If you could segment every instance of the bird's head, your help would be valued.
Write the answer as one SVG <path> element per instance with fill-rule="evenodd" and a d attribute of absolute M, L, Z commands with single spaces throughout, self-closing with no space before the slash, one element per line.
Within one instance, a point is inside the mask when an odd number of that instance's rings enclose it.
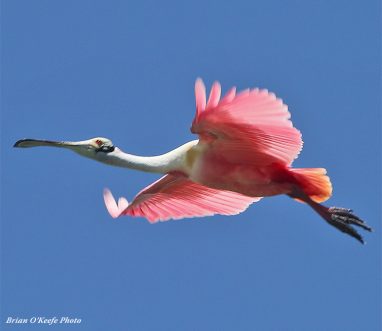
<path fill-rule="evenodd" d="M 89 139 L 87 140 L 74 142 L 68 141 L 54 141 L 48 140 L 26 139 L 22 139 L 17 141 L 14 145 L 14 147 L 21 148 L 26 148 L 42 146 L 46 146 L 64 148 L 69 149 L 83 156 L 91 158 L 103 162 L 107 162 L 107 155 L 114 152 L 116 149 L 111 140 L 101 137 Z"/>

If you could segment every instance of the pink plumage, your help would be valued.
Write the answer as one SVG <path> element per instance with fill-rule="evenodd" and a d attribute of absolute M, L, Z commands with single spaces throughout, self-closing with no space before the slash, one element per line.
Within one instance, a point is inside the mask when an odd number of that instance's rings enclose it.
<path fill-rule="evenodd" d="M 231 89 L 221 102 L 217 103 L 216 97 L 220 94 L 220 85 L 215 83 L 211 92 L 210 100 L 213 101 L 204 108 L 198 110 L 192 126 L 191 131 L 200 135 L 202 139 L 206 136 L 212 136 L 216 137 L 214 148 L 214 152 L 225 155 L 235 163 L 271 164 L 275 162 L 289 165 L 296 158 L 302 147 L 301 133 L 293 127 L 287 107 L 282 101 L 266 90 L 255 89 L 251 90 L 246 90 L 235 95 L 235 90 Z M 197 80 L 195 88 L 197 103 L 201 105 L 205 104 L 202 99 L 205 95 L 205 87 L 201 80 Z"/>

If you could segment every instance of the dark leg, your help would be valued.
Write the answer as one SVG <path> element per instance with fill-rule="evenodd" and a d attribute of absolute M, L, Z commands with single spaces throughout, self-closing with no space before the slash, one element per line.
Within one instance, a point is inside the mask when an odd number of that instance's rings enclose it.
<path fill-rule="evenodd" d="M 304 193 L 299 192 L 298 194 L 290 194 L 291 197 L 300 199 L 307 203 L 310 206 L 325 220 L 331 225 L 343 232 L 351 236 L 359 241 L 363 244 L 365 243 L 362 237 L 352 226 L 353 225 L 360 227 L 366 230 L 371 232 L 372 230 L 364 221 L 354 214 L 353 214 L 351 209 L 342 208 L 338 207 L 327 207 L 315 202 L 308 196 Z"/>

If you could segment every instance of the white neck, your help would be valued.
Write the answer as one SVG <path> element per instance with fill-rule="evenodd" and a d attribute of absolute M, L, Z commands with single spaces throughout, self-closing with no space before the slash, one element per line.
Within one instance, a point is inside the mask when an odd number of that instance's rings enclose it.
<path fill-rule="evenodd" d="M 198 140 L 193 140 L 167 153 L 161 155 L 148 157 L 132 155 L 123 152 L 117 147 L 113 152 L 102 155 L 101 152 L 97 160 L 111 165 L 139 170 L 147 172 L 160 173 L 167 173 L 173 171 L 185 171 L 185 159 L 187 151 L 192 147 L 197 144 Z"/>

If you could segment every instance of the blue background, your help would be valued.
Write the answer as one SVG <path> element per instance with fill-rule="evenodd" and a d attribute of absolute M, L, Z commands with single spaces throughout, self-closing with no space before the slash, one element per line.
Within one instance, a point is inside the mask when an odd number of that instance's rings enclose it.
<path fill-rule="evenodd" d="M 3 324 L 7 317 L 66 316 L 82 318 L 81 325 L 53 328 L 69 330 L 347 330 L 381 330 L 381 216 L 380 45 L 380 1 L 186 1 L 36 1 L 3 0 L 2 5 L 2 198 L 2 328 L 21 329 Z M 143 219 L 124 218 L 112 220 L 103 206 L 102 189 L 109 186 L 116 195 L 124 195 L 129 199 L 159 176 L 104 166 L 64 150 L 42 149 L 19 150 L 11 148 L 14 142 L 23 137 L 65 140 L 81 140 L 99 136 L 109 137 L 120 148 L 134 154 L 151 155 L 163 153 L 194 138 L 189 129 L 194 113 L 193 83 L 199 75 L 208 85 L 219 79 L 225 91 L 234 84 L 240 89 L 257 86 L 272 90 L 289 105 L 294 125 L 303 132 L 304 150 L 294 165 L 298 167 L 327 167 L 334 186 L 334 195 L 328 204 L 351 207 L 374 227 L 375 233 L 365 234 L 367 245 L 363 246 L 329 226 L 307 207 L 283 196 L 264 199 L 239 216 L 190 219 L 151 225 Z M 39 325 L 27 325 L 22 330 L 37 329 Z"/>

